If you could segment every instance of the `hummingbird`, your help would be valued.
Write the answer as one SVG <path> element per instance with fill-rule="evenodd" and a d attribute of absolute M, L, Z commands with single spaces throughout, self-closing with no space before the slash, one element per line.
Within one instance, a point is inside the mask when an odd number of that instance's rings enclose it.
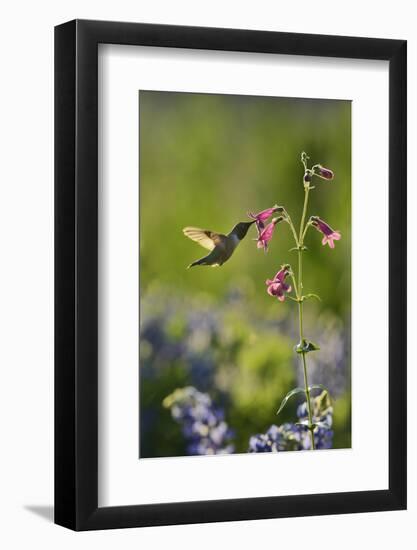
<path fill-rule="evenodd" d="M 229 259 L 240 242 L 246 235 L 250 227 L 256 220 L 249 222 L 241 222 L 236 224 L 230 232 L 226 235 L 209 230 L 193 227 L 185 227 L 183 230 L 184 235 L 191 239 L 210 251 L 209 254 L 191 263 L 188 268 L 199 265 L 208 265 L 214 267 L 221 266 Z"/>

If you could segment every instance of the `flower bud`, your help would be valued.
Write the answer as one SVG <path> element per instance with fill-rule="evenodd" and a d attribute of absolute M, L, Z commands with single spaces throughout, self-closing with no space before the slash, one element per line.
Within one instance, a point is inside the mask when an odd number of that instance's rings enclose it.
<path fill-rule="evenodd" d="M 312 174 L 310 170 L 306 170 L 303 178 L 304 184 L 309 184 L 312 180 Z"/>
<path fill-rule="evenodd" d="M 333 171 L 318 164 L 318 165 L 313 166 L 313 171 L 314 175 L 316 175 L 322 178 L 322 179 L 331 180 L 333 179 L 334 175 Z"/>

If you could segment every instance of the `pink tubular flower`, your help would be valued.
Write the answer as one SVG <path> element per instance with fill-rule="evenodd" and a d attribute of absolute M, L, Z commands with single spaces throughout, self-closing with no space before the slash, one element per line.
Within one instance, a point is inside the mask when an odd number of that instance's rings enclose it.
<path fill-rule="evenodd" d="M 289 272 L 289 265 L 283 265 L 273 279 L 267 279 L 265 283 L 266 283 L 267 287 L 267 293 L 271 296 L 276 296 L 282 303 L 285 299 L 285 293 L 291 292 L 291 286 L 285 283 L 285 279 Z"/>
<path fill-rule="evenodd" d="M 258 233 L 257 246 L 258 248 L 262 248 L 267 251 L 269 241 L 272 239 L 273 234 L 275 227 L 275 225 L 283 219 L 283 217 L 274 218 L 268 225 L 261 230 L 258 229 Z"/>
<path fill-rule="evenodd" d="M 322 178 L 322 179 L 331 180 L 333 179 L 334 175 L 333 171 L 318 164 L 313 167 L 313 170 L 314 174 Z"/>
<path fill-rule="evenodd" d="M 322 245 L 328 244 L 331 249 L 335 248 L 334 240 L 340 240 L 341 236 L 340 232 L 334 230 L 326 223 L 318 217 L 313 216 L 315 217 L 311 217 L 311 223 L 317 230 L 323 234 Z"/>
<path fill-rule="evenodd" d="M 252 219 L 256 221 L 256 226 L 258 231 L 258 235 L 260 235 L 262 231 L 265 227 L 265 221 L 269 219 L 275 212 L 282 212 L 283 208 L 276 205 L 274 207 L 266 209 L 256 214 L 252 213 L 253 212 L 248 212 L 248 216 Z"/>

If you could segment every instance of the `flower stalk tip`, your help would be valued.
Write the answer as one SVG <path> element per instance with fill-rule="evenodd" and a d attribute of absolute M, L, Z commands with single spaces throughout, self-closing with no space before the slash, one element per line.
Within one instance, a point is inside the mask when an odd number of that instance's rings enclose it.
<path fill-rule="evenodd" d="M 301 161 L 307 170 L 307 164 L 310 157 L 303 151 L 301 154 Z"/>

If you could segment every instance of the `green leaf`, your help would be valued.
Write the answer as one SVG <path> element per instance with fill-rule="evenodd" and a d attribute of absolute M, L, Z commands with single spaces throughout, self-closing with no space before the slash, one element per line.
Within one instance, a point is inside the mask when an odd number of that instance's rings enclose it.
<path fill-rule="evenodd" d="M 294 350 L 298 353 L 307 353 L 312 351 L 316 351 L 320 349 L 320 347 L 316 344 L 310 341 L 303 339 L 294 347 Z"/>
<path fill-rule="evenodd" d="M 276 414 L 278 415 L 283 409 L 285 406 L 287 402 L 292 396 L 297 394 L 300 393 L 304 393 L 305 395 L 305 390 L 302 388 L 296 387 L 298 388 L 295 388 L 286 394 L 286 395 L 282 401 L 280 406 Z"/>
<path fill-rule="evenodd" d="M 312 293 L 310 293 L 306 295 L 303 297 L 306 301 L 306 299 L 315 298 L 320 301 L 321 301 L 321 299 L 319 295 Z"/>

